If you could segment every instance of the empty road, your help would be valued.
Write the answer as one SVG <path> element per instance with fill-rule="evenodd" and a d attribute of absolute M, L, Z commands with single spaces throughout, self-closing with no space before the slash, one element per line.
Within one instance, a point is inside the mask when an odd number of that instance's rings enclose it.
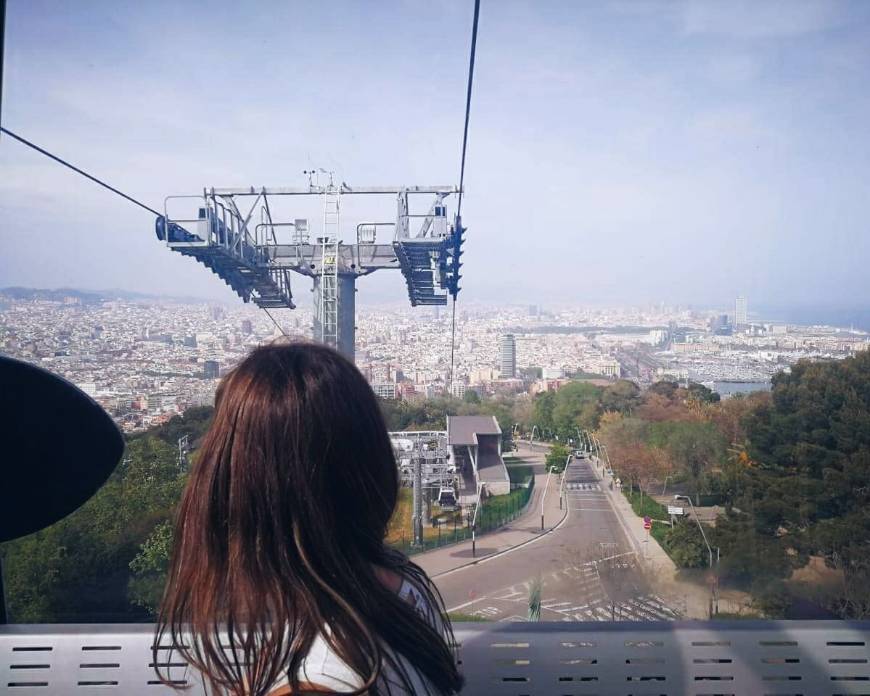
<path fill-rule="evenodd" d="M 526 545 L 499 556 L 434 577 L 448 609 L 492 620 L 527 620 L 529 591 L 535 582 L 541 582 L 541 620 L 657 620 L 679 618 L 670 602 L 650 592 L 639 570 L 635 556 L 605 492 L 588 459 L 573 459 L 565 478 L 564 503 L 568 508 L 568 516 L 558 528 Z M 547 495 L 558 495 L 559 477 L 553 475 Z M 478 549 L 486 551 L 486 535 L 478 539 Z"/>

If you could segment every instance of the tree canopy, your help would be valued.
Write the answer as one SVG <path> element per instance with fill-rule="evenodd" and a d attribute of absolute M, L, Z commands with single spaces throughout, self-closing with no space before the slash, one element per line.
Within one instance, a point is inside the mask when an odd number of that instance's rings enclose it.
<path fill-rule="evenodd" d="M 561 468 L 569 450 L 564 446 L 582 430 L 595 430 L 618 476 L 632 489 L 650 493 L 667 483 L 681 486 L 697 504 L 715 499 L 724 511 L 706 534 L 722 556 L 718 571 L 722 580 L 751 591 L 770 614 L 785 610 L 790 574 L 813 557 L 822 559 L 842 579 L 838 590 L 825 599 L 829 608 L 844 618 L 870 617 L 870 351 L 842 361 L 802 361 L 774 378 L 771 391 L 723 400 L 702 385 L 659 382 L 643 391 L 624 379 L 602 388 L 580 380 L 534 397 L 439 398 L 417 402 L 381 401 L 389 429 L 443 429 L 447 415 L 494 415 L 508 440 L 516 422 L 527 433 L 536 424 L 542 437 L 555 442 L 547 461 Z M 129 437 L 124 461 L 89 503 L 50 528 L 0 547 L 5 569 L 9 609 L 13 621 L 121 620 L 136 621 L 150 618 L 159 599 L 170 550 L 172 515 L 187 476 L 177 457 L 177 438 L 187 435 L 193 449 L 210 423 L 212 408 L 191 409 L 161 427 Z M 657 536 L 679 565 L 702 567 L 706 550 L 695 525 L 684 522 Z"/>

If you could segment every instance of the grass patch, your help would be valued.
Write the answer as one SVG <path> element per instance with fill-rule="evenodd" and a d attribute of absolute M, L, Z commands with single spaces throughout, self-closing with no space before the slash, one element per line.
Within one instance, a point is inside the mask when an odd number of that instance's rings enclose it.
<path fill-rule="evenodd" d="M 699 567 L 705 564 L 706 552 L 701 546 L 703 540 L 694 521 L 681 521 L 673 528 L 665 522 L 670 519 L 666 507 L 647 495 L 642 495 L 638 491 L 630 492 L 624 489 L 623 493 L 638 517 L 650 517 L 653 521 L 649 534 L 679 567 Z"/>
<path fill-rule="evenodd" d="M 507 471 L 512 485 L 523 484 L 527 483 L 533 476 L 533 471 L 531 466 L 523 463 L 518 463 L 516 464 L 511 464 L 507 466 Z"/>
<path fill-rule="evenodd" d="M 659 523 L 653 523 L 650 532 L 651 536 L 657 541 L 662 548 L 665 548 L 665 541 L 667 536 L 671 529 L 670 525 Z"/>
<path fill-rule="evenodd" d="M 624 489 L 623 493 L 637 516 L 641 517 L 648 516 L 654 519 L 668 520 L 669 517 L 665 506 L 657 502 L 648 495 L 641 495 L 638 491 L 630 492 Z"/>
<path fill-rule="evenodd" d="M 530 486 L 518 488 L 505 495 L 493 496 L 484 500 L 478 518 L 478 528 L 482 531 L 489 531 L 504 524 L 521 512 L 524 507 L 531 497 L 534 487 L 534 478 L 530 476 Z"/>
<path fill-rule="evenodd" d="M 389 524 L 385 542 L 390 546 L 408 554 L 415 553 L 466 540 L 471 537 L 471 530 L 467 518 L 463 517 L 462 511 L 444 511 L 435 515 L 440 524 L 437 528 L 432 526 L 427 519 L 423 527 L 423 547 L 412 547 L 413 534 L 412 525 L 413 501 L 413 491 L 409 488 L 401 488 L 396 509 Z M 534 476 L 529 475 L 527 486 L 519 486 L 507 494 L 485 498 L 477 516 L 477 533 L 482 534 L 501 527 L 517 517 L 524 510 L 534 491 Z M 441 509 L 437 506 L 433 506 L 433 512 Z"/>
<path fill-rule="evenodd" d="M 413 489 L 401 487 L 396 508 L 388 526 L 386 541 L 387 545 L 396 546 L 409 543 L 413 537 L 412 525 L 413 507 Z M 464 524 L 460 511 L 445 511 L 435 515 L 442 526 L 442 532 L 440 536 L 438 529 L 424 522 L 423 530 L 424 540 L 437 540 L 446 536 L 453 533 L 454 516 L 457 526 L 461 528 Z M 438 506 L 433 506 L 433 510 L 439 510 Z"/>
<path fill-rule="evenodd" d="M 460 612 L 452 612 L 447 614 L 451 622 L 486 622 L 490 620 L 488 619 L 477 615 Z"/>

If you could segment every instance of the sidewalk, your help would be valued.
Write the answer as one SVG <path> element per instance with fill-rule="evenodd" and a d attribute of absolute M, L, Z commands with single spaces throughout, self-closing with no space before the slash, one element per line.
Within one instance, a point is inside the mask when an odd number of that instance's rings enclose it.
<path fill-rule="evenodd" d="M 416 563 L 432 578 L 497 555 L 542 536 L 541 525 L 541 501 L 546 486 L 547 474 L 536 474 L 535 479 L 535 486 L 532 497 L 524 513 L 508 524 L 492 532 L 476 535 L 476 555 L 472 557 L 472 542 L 469 540 L 412 556 L 412 560 Z M 548 533 L 564 520 L 568 510 L 559 508 L 559 490 L 560 476 L 553 473 L 544 504 L 544 534 Z"/>
<path fill-rule="evenodd" d="M 710 591 L 707 587 L 679 579 L 677 566 L 659 544 L 643 527 L 643 519 L 636 514 L 622 492 L 616 489 L 610 490 L 610 479 L 593 458 L 596 474 L 602 479 L 602 488 L 608 495 L 623 529 L 645 570 L 649 580 L 660 594 L 684 600 L 684 618 L 705 619 L 710 618 L 708 614 Z"/>
<path fill-rule="evenodd" d="M 593 459 L 595 472 L 602 482 L 602 489 L 608 496 L 629 542 L 637 554 L 637 558 L 651 571 L 657 576 L 661 574 L 671 578 L 677 569 L 676 565 L 653 537 L 644 529 L 643 519 L 636 514 L 627 499 L 615 486 L 610 490 L 610 478 L 599 464 L 597 459 Z"/>

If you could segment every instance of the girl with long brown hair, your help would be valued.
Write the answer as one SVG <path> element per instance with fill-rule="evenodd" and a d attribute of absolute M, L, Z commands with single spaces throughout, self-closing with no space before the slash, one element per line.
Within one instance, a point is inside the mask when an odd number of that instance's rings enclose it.
<path fill-rule="evenodd" d="M 397 466 L 377 400 L 356 366 L 333 350 L 315 344 L 284 344 L 256 348 L 224 378 L 217 392 L 214 421 L 200 448 L 177 513 L 173 556 L 157 627 L 154 664 L 172 662 L 157 648 L 171 643 L 202 676 L 210 692 L 257 696 L 319 692 L 363 694 L 456 693 L 462 685 L 452 650 L 453 634 L 438 591 L 419 567 L 384 544 L 387 526 L 396 505 L 399 488 Z"/>

